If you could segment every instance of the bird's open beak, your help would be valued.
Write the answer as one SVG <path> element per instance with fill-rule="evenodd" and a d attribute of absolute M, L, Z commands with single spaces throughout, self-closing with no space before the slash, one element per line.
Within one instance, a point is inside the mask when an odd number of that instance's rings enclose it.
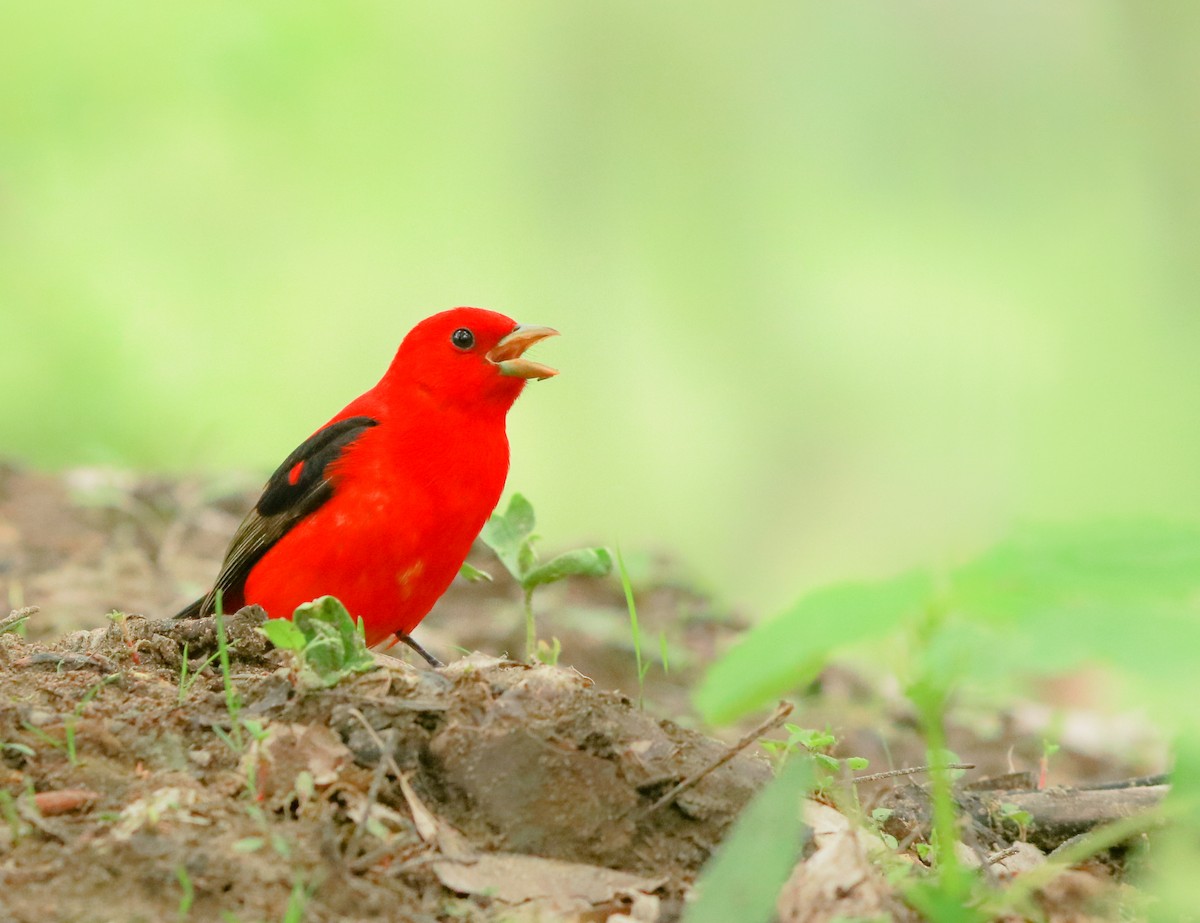
<path fill-rule="evenodd" d="M 497 365 L 502 375 L 527 379 L 544 379 L 558 375 L 558 370 L 523 357 L 523 353 L 536 342 L 551 336 L 558 335 L 558 331 L 544 326 L 518 325 L 512 332 L 499 341 L 495 347 L 487 353 L 487 359 Z"/>

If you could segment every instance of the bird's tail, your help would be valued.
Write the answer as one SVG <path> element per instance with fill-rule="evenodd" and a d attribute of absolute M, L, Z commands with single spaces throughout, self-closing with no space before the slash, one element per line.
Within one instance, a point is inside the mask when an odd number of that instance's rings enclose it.
<path fill-rule="evenodd" d="M 211 611 L 211 606 L 208 595 L 199 598 L 176 614 L 174 620 L 192 619 L 202 617 Z"/>

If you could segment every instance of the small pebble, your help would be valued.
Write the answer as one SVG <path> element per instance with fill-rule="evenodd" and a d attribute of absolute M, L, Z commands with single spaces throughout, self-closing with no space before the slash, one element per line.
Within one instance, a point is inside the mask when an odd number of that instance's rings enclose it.
<path fill-rule="evenodd" d="M 211 764 L 213 757 L 210 751 L 202 749 L 192 749 L 187 752 L 188 759 L 199 767 L 203 768 L 207 767 Z"/>

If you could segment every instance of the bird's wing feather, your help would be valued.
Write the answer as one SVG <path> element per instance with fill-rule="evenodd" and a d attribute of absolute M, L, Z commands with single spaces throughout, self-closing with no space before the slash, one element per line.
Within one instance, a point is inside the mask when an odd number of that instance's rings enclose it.
<path fill-rule="evenodd" d="M 226 597 L 240 594 L 250 571 L 269 549 L 299 522 L 312 513 L 333 496 L 335 487 L 330 466 L 341 457 L 344 451 L 379 421 L 367 416 L 354 416 L 331 423 L 314 434 L 291 453 L 270 477 L 258 502 L 237 529 L 212 590 L 178 614 L 177 618 L 199 617 L 214 612 L 218 590 Z"/>

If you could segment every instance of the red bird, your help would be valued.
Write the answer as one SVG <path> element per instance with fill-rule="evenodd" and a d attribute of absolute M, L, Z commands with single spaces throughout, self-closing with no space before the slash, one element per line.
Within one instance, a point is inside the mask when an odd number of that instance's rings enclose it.
<path fill-rule="evenodd" d="M 368 645 L 394 634 L 435 666 L 439 663 L 409 636 L 452 581 L 501 494 L 510 464 L 505 417 L 528 379 L 547 379 L 558 372 L 522 356 L 529 346 L 558 332 L 548 327 L 521 325 L 500 313 L 461 306 L 422 320 L 404 339 L 386 373 L 374 387 L 350 403 L 290 454 L 272 475 L 256 505 L 236 531 L 212 591 L 178 614 L 181 619 L 213 613 L 218 590 L 226 613 L 256 603 L 275 617 L 290 617 L 297 606 L 323 595 L 337 596 L 353 616 L 363 618 Z"/>

